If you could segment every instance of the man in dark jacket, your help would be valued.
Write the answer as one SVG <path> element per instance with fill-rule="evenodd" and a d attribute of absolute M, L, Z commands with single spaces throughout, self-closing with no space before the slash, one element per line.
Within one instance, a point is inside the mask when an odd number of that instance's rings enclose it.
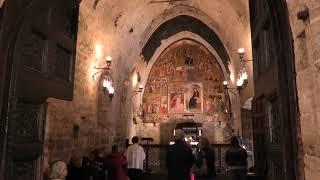
<path fill-rule="evenodd" d="M 188 146 L 184 140 L 185 135 L 183 131 L 181 130 L 176 130 L 175 143 L 175 144 L 170 146 L 167 153 L 166 163 L 168 170 L 168 179 L 171 180 L 190 180 L 190 174 L 191 168 L 194 162 L 194 157 L 193 157 L 191 148 Z"/>

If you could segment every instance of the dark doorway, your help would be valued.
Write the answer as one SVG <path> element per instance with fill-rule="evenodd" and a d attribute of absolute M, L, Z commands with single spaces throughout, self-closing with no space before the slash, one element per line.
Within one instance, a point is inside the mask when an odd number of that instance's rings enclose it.
<path fill-rule="evenodd" d="M 53 97 L 66 100 L 71 100 L 73 96 L 73 79 L 76 47 L 78 16 L 79 7 L 77 1 L 69 1 L 59 0 L 55 1 L 43 0 L 34 0 L 30 1 L 20 0 L 10 0 L 5 2 L 1 10 L 0 33 L 0 68 L 1 72 L 0 81 L 0 98 L 1 102 L 0 107 L 0 159 L 1 163 L 0 170 L 0 179 L 7 180 L 37 180 L 41 178 L 41 158 L 43 145 L 46 114 L 46 101 L 48 97 Z"/>
<path fill-rule="evenodd" d="M 295 77 L 295 68 L 294 55 L 292 46 L 293 42 L 291 33 L 287 6 L 285 0 L 250 0 L 250 17 L 252 33 L 252 38 L 254 65 L 254 73 L 255 95 L 253 102 L 253 132 L 255 168 L 258 175 L 262 175 L 271 180 L 292 180 L 297 178 L 297 157 L 298 153 L 297 149 L 297 134 L 299 130 L 298 126 L 298 114 Z"/>

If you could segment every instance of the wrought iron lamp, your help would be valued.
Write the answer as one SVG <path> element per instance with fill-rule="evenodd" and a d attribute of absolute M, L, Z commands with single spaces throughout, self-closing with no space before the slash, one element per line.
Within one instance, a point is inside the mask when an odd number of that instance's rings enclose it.
<path fill-rule="evenodd" d="M 228 87 L 228 83 L 229 84 L 227 80 L 224 80 L 223 83 L 224 88 L 230 90 L 235 89 L 239 89 L 237 88 L 232 88 Z"/>
<path fill-rule="evenodd" d="M 243 79 L 239 78 L 240 79 L 237 79 L 236 85 L 238 85 L 234 88 L 230 87 L 228 87 L 228 83 L 229 84 L 227 80 L 223 81 L 223 85 L 225 89 L 230 90 L 238 90 L 239 92 L 239 94 L 242 89 L 244 85 L 243 84 Z M 235 92 L 231 91 L 228 92 L 232 92 L 235 96 L 236 95 Z"/>
<path fill-rule="evenodd" d="M 237 50 L 240 60 L 241 63 L 242 61 L 243 65 L 243 69 L 240 70 L 238 74 L 238 77 L 236 82 L 237 88 L 239 92 L 245 87 L 248 82 L 248 75 L 245 67 L 245 63 L 250 62 L 253 60 L 245 59 L 244 60 L 245 50 L 244 48 L 239 48 L 238 51 Z"/>
<path fill-rule="evenodd" d="M 240 62 L 247 63 L 245 62 L 250 62 L 253 60 L 248 59 L 244 59 L 245 49 L 243 48 L 239 48 L 237 52 L 238 52 L 240 58 Z"/>
<path fill-rule="evenodd" d="M 139 85 L 137 90 L 133 90 L 132 92 L 134 93 L 131 95 L 131 99 L 138 94 L 140 95 L 140 102 L 141 100 L 141 94 L 143 90 L 144 89 L 142 84 Z M 136 116 L 140 118 L 141 119 L 145 118 L 144 117 L 144 113 L 142 104 L 140 103 L 137 114 L 135 115 L 134 119 L 136 120 L 136 118 L 135 118 Z M 137 123 L 136 121 L 133 123 L 137 124 Z"/>
<path fill-rule="evenodd" d="M 138 90 L 134 90 L 133 92 L 135 93 L 132 95 L 132 97 L 139 93 L 141 93 L 143 89 L 144 89 L 142 84 L 141 83 L 138 87 Z"/>
<path fill-rule="evenodd" d="M 103 73 L 104 75 L 103 83 L 102 84 L 104 92 L 108 93 L 110 101 L 111 101 L 114 95 L 114 91 L 115 91 L 113 84 L 112 77 L 112 70 L 111 66 L 112 64 L 112 60 L 111 56 L 107 56 L 106 59 L 106 66 L 104 67 L 94 67 L 94 69 L 98 70 L 97 72 L 93 74 L 93 79 L 95 79 L 95 78 L 98 74 Z"/>

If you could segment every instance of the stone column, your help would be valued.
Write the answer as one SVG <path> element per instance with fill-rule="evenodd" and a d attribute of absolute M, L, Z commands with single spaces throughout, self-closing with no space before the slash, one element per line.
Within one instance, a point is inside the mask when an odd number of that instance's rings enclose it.
<path fill-rule="evenodd" d="M 309 24 L 306 28 L 306 34 L 308 50 L 308 58 L 310 61 L 310 63 L 315 65 L 319 71 L 320 69 L 320 1 L 318 0 L 309 0 L 306 4 L 309 10 Z"/>
<path fill-rule="evenodd" d="M 304 4 L 308 7 L 309 13 L 309 19 L 305 23 L 305 41 L 307 48 L 307 60 L 308 64 L 306 68 L 303 72 L 298 72 L 298 82 L 299 104 L 301 112 L 301 124 L 303 147 L 304 148 L 305 178 L 307 180 L 317 180 L 320 176 L 320 139 L 320 135 L 319 131 L 320 125 L 320 99 L 319 95 L 320 89 L 320 0 L 306 0 Z"/>

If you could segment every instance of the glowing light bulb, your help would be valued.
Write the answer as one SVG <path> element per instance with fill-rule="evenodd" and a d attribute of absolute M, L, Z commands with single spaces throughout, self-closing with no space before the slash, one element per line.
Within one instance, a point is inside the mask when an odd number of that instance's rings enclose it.
<path fill-rule="evenodd" d="M 223 85 L 226 86 L 228 85 L 228 83 L 225 79 L 225 81 L 223 81 Z"/>
<path fill-rule="evenodd" d="M 242 76 L 244 80 L 247 80 L 248 78 L 247 72 L 245 71 L 243 71 Z"/>
<path fill-rule="evenodd" d="M 243 48 L 239 48 L 238 51 L 239 54 L 244 54 L 245 53 L 245 49 Z"/>
<path fill-rule="evenodd" d="M 141 83 L 139 86 L 139 90 L 142 90 L 143 89 L 143 85 Z"/>
<path fill-rule="evenodd" d="M 243 80 L 240 76 L 239 80 L 238 78 L 236 83 L 238 87 L 241 87 L 243 84 Z"/>
<path fill-rule="evenodd" d="M 111 62 L 112 61 L 112 57 L 111 56 L 107 56 L 106 59 L 107 62 Z"/>
<path fill-rule="evenodd" d="M 107 80 L 109 79 L 104 79 L 103 82 L 103 87 L 107 88 L 108 90 L 111 86 L 111 81 Z"/>
<path fill-rule="evenodd" d="M 109 90 L 109 94 L 114 94 L 114 90 L 115 91 L 113 86 L 111 86 L 107 89 Z"/>

